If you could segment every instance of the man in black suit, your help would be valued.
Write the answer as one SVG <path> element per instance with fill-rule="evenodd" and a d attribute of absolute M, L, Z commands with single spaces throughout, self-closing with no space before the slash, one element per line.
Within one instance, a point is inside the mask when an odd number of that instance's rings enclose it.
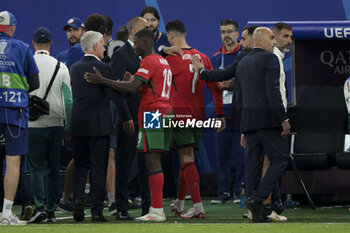
<path fill-rule="evenodd" d="M 253 47 L 252 38 L 255 29 L 259 27 L 259 25 L 250 25 L 243 28 L 241 36 L 240 46 L 242 47 L 242 51 L 238 54 L 233 64 L 227 66 L 222 69 L 218 69 L 212 70 L 204 69 L 204 65 L 197 56 L 192 56 L 192 63 L 195 70 L 200 73 L 201 80 L 206 80 L 218 82 L 225 81 L 231 79 L 235 77 L 237 67 L 239 63 L 244 57 L 250 53 Z M 237 115 L 236 107 L 234 98 L 236 98 L 234 94 L 232 98 L 231 123 L 235 128 L 240 128 L 240 119 Z"/>
<path fill-rule="evenodd" d="M 206 80 L 218 82 L 225 81 L 235 77 L 235 75 L 238 63 L 247 55 L 250 53 L 253 47 L 252 42 L 252 36 L 255 29 L 260 26 L 256 25 L 250 25 L 243 28 L 241 37 L 240 46 L 242 47 L 242 51 L 237 55 L 237 57 L 233 63 L 222 69 L 218 69 L 212 70 L 204 69 L 204 65 L 201 61 L 197 56 L 192 56 L 192 63 L 195 70 L 200 73 L 201 80 Z"/>
<path fill-rule="evenodd" d="M 279 79 L 280 77 L 280 71 L 278 58 L 273 54 L 273 50 L 276 43 L 273 32 L 269 29 L 265 27 L 260 27 L 255 30 L 252 38 L 254 47 L 251 53 L 241 60 L 237 67 L 236 76 L 236 101 L 239 112 L 241 116 L 241 131 L 244 135 L 246 142 L 246 154 L 245 158 L 246 166 L 246 189 L 248 198 L 245 204 L 250 211 L 251 209 L 253 216 L 253 222 L 264 222 L 268 220 L 263 208 L 262 202 L 266 199 L 271 192 L 287 166 L 289 161 L 287 141 L 285 137 L 289 134 L 290 128 L 288 117 L 283 105 L 281 96 Z M 263 161 L 265 152 L 270 160 L 270 164 L 263 179 L 261 180 Z"/>
<path fill-rule="evenodd" d="M 70 129 L 72 140 L 72 146 L 75 163 L 74 178 L 73 196 L 75 200 L 75 207 L 73 212 L 73 216 L 76 221 L 84 221 L 84 191 L 88 170 L 92 172 L 91 185 L 91 198 L 92 206 L 91 210 L 93 222 L 101 222 L 106 220 L 102 214 L 103 204 L 105 197 L 106 180 L 109 144 L 109 137 L 113 132 L 113 128 L 111 115 L 108 98 L 118 102 L 120 96 L 118 92 L 112 90 L 99 85 L 93 85 L 88 83 L 84 78 L 85 72 L 93 72 L 93 67 L 99 69 L 107 77 L 112 77 L 109 66 L 101 61 L 105 50 L 103 36 L 98 32 L 90 31 L 85 33 L 81 38 L 81 47 L 85 54 L 83 58 L 72 66 L 70 70 L 73 96 L 73 105 Z"/>
<path fill-rule="evenodd" d="M 118 211 L 116 215 L 116 220 L 131 220 L 132 218 L 128 213 L 128 201 L 129 197 L 128 192 L 128 183 L 129 173 L 136 150 L 138 130 L 138 122 L 137 117 L 140 101 L 140 92 L 136 92 L 126 95 L 125 99 L 127 104 L 127 111 L 121 111 L 117 105 L 118 130 L 116 160 L 115 158 L 116 168 L 116 206 Z M 133 44 L 133 38 L 135 33 L 149 26 L 148 22 L 143 17 L 133 17 L 127 24 L 127 29 L 129 33 L 129 40 L 113 54 L 110 65 L 112 70 L 113 76 L 118 80 L 123 80 L 124 73 L 127 71 L 134 75 L 139 67 L 141 59 L 134 53 L 132 48 Z M 142 200 L 141 204 L 142 212 L 142 216 L 148 213 L 150 205 L 150 197 L 148 185 L 148 175 L 144 160 L 143 155 L 137 155 L 138 167 L 141 173 L 140 178 L 140 188 Z"/>

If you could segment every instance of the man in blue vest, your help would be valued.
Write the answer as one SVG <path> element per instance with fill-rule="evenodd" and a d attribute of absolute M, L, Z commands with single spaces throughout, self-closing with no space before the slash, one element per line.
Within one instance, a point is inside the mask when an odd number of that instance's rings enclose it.
<path fill-rule="evenodd" d="M 16 29 L 16 20 L 13 14 L 7 11 L 2 11 L 0 14 L 0 134 L 4 134 L 5 138 L 6 156 L 6 170 L 4 180 L 4 202 L 2 212 L 0 216 L 0 225 L 25 225 L 26 221 L 20 221 L 12 212 L 12 207 L 18 184 L 20 169 L 20 155 L 27 154 L 27 131 L 29 115 L 29 97 L 28 93 L 40 87 L 39 86 L 38 69 L 29 46 L 21 41 L 12 38 Z"/>
<path fill-rule="evenodd" d="M 233 191 L 234 201 L 232 201 L 236 204 L 240 202 L 240 189 L 244 180 L 244 150 L 240 145 L 240 138 L 239 127 L 232 124 L 231 118 L 231 114 L 233 93 L 233 76 L 229 80 L 220 82 L 221 89 L 223 90 L 223 100 L 226 120 L 227 124 L 225 130 L 219 134 L 216 135 L 217 139 L 217 179 L 218 183 L 217 196 L 210 202 L 213 204 L 220 204 L 230 202 L 230 184 L 231 160 L 234 159 L 236 172 L 235 177 L 236 177 Z M 211 59 L 214 69 L 222 69 L 234 63 L 238 54 L 241 50 L 240 44 L 237 40 L 239 35 L 237 22 L 231 19 L 225 19 L 220 22 L 220 33 L 223 44 L 219 51 Z"/>

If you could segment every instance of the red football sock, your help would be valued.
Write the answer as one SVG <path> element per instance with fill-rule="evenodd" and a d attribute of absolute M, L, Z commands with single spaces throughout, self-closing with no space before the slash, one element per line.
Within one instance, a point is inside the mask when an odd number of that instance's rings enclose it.
<path fill-rule="evenodd" d="M 177 198 L 180 200 L 185 200 L 185 198 L 187 190 L 184 174 L 183 164 L 180 169 L 178 180 L 178 191 Z"/>
<path fill-rule="evenodd" d="M 162 172 L 150 175 L 149 176 L 149 184 L 151 199 L 151 207 L 156 208 L 163 208 L 163 201 L 162 203 L 163 195 L 163 191 L 164 179 L 163 172 Z"/>
<path fill-rule="evenodd" d="M 185 177 L 186 186 L 190 193 L 193 203 L 198 203 L 202 202 L 201 200 L 200 191 L 200 187 L 199 183 L 200 181 L 198 173 L 194 162 L 192 161 L 184 164 L 183 163 L 184 171 L 184 179 Z"/>

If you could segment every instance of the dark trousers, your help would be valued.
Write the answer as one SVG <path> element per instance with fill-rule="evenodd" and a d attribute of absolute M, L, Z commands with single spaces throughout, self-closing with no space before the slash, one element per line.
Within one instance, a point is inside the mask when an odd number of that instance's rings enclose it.
<path fill-rule="evenodd" d="M 45 128 L 28 128 L 28 158 L 31 170 L 31 186 L 33 193 L 35 207 L 43 207 L 46 199 L 46 211 L 54 212 L 56 208 L 56 204 L 59 197 L 59 172 L 62 138 L 64 131 L 64 127 L 49 127 Z M 45 190 L 44 173 L 46 172 L 46 193 Z"/>
<path fill-rule="evenodd" d="M 74 179 L 73 194 L 74 200 L 84 200 L 85 186 L 87 178 L 87 174 L 90 169 L 91 173 L 91 187 L 90 191 L 91 199 L 91 212 L 93 216 L 101 215 L 104 206 L 103 203 L 105 198 L 106 190 L 106 180 L 108 160 L 109 146 L 109 136 L 97 136 L 95 137 L 72 137 L 72 143 L 73 155 L 75 163 L 74 172 Z"/>
<path fill-rule="evenodd" d="M 235 182 L 233 192 L 236 193 L 240 193 L 240 189 L 244 180 L 245 171 L 244 158 L 244 148 L 240 144 L 240 140 L 241 136 L 238 130 L 234 130 L 230 125 L 230 121 L 226 121 L 227 123 L 225 130 L 223 132 L 216 134 L 217 152 L 217 173 L 218 187 L 217 191 L 219 195 L 225 192 L 230 192 L 230 178 L 232 161 L 234 161 L 236 173 L 235 176 Z"/>
<path fill-rule="evenodd" d="M 21 206 L 22 204 L 22 209 L 27 206 L 32 205 L 32 195 L 30 185 L 27 180 L 27 178 L 25 172 L 25 157 L 23 154 L 21 157 L 21 161 L 20 174 L 18 186 L 17 191 L 17 195 L 20 200 Z"/>
<path fill-rule="evenodd" d="M 129 171 L 130 171 L 133 159 L 136 153 L 137 139 L 138 133 L 138 129 L 139 128 L 135 127 L 135 133 L 131 134 L 126 134 L 123 130 L 122 124 L 118 128 L 117 147 L 115 160 L 116 166 L 116 176 L 115 180 L 116 184 L 115 192 L 116 204 L 117 210 L 125 214 L 128 210 L 128 202 L 129 196 L 128 187 Z M 142 206 L 142 211 L 148 211 L 150 204 L 150 197 L 148 185 L 148 176 L 147 171 L 145 168 L 145 163 L 143 155 L 138 155 L 137 160 L 140 173 L 140 192 L 142 199 L 141 208 Z"/>
<path fill-rule="evenodd" d="M 253 133 L 245 135 L 246 141 L 246 154 L 245 158 L 246 166 L 246 189 L 248 197 L 252 196 L 255 201 L 264 201 L 268 196 L 270 192 L 272 192 L 287 166 L 289 161 L 288 150 L 288 144 L 286 139 L 280 136 L 282 129 L 262 129 L 256 131 Z M 270 161 L 270 164 L 262 181 L 261 178 L 264 156 L 266 153 Z"/>

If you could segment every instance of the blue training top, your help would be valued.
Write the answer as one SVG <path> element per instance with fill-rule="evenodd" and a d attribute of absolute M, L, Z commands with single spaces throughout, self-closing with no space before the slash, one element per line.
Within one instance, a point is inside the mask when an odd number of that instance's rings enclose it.
<path fill-rule="evenodd" d="M 65 65 L 66 65 L 68 69 L 76 62 L 80 60 L 84 55 L 84 53 L 81 48 L 81 44 L 79 42 L 69 49 L 69 50 L 66 56 L 66 58 Z"/>
<path fill-rule="evenodd" d="M 241 50 L 240 44 L 238 44 L 234 50 L 230 52 L 227 51 L 225 45 L 222 46 L 217 53 L 215 53 L 211 59 L 211 62 L 214 69 L 222 69 L 234 63 L 235 60 L 237 56 Z M 225 118 L 231 118 L 231 114 L 232 110 L 231 104 L 227 104 L 224 100 L 224 104 Z M 231 96 L 227 97 L 232 99 L 232 93 L 234 92 L 226 92 L 228 93 L 223 93 L 223 95 L 228 94 Z"/>
<path fill-rule="evenodd" d="M 29 115 L 28 102 L 28 93 L 29 85 L 27 81 L 27 77 L 37 75 L 39 72 L 34 59 L 33 54 L 28 45 L 21 41 L 12 38 L 5 33 L 0 33 L 0 123 L 5 124 L 9 124 L 19 126 L 26 128 L 28 124 Z"/>
<path fill-rule="evenodd" d="M 160 46 L 162 46 L 169 47 L 170 45 L 168 41 L 167 36 L 166 34 L 159 31 L 157 31 L 155 43 L 154 41 L 154 48 L 155 52 L 159 54 L 160 51 L 158 50 Z"/>

